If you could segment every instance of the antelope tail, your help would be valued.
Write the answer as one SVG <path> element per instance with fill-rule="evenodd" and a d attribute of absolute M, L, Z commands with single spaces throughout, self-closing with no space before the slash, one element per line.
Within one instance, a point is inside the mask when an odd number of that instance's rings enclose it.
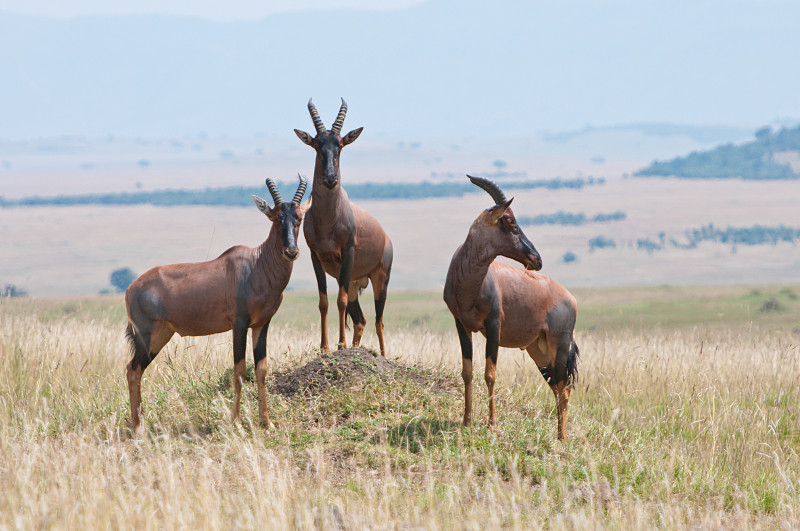
<path fill-rule="evenodd" d="M 569 385 L 573 385 L 577 382 L 579 374 L 577 364 L 578 366 L 578 359 L 580 355 L 579 349 L 573 338 L 570 348 L 567 360 L 567 381 Z"/>
<path fill-rule="evenodd" d="M 132 324 L 129 322 L 126 329 L 126 337 L 129 344 L 131 355 L 138 359 L 146 359 L 149 357 L 146 346 L 142 345 L 135 332 Z"/>

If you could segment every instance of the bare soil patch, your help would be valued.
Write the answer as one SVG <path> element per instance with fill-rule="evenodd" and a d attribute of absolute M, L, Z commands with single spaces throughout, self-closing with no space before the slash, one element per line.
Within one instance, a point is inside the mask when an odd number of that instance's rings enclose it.
<path fill-rule="evenodd" d="M 373 377 L 392 378 L 412 381 L 434 393 L 457 392 L 454 380 L 441 375 L 436 375 L 427 370 L 406 365 L 398 361 L 392 361 L 364 347 L 353 347 L 323 354 L 304 365 L 292 371 L 276 377 L 271 389 L 273 393 L 286 397 L 303 396 L 317 396 L 331 388 L 348 388 L 364 384 Z"/>

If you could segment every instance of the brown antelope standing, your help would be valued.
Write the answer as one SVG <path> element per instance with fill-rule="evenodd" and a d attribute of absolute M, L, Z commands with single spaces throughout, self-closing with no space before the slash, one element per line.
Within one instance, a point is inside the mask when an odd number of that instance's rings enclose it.
<path fill-rule="evenodd" d="M 482 212 L 472 224 L 466 239 L 454 254 L 448 271 L 443 298 L 454 316 L 462 351 L 462 376 L 465 387 L 464 426 L 470 425 L 472 413 L 472 332 L 482 332 L 486 338 L 486 357 L 485 376 L 489 397 L 489 425 L 493 426 L 496 420 L 494 387 L 499 346 L 526 349 L 555 395 L 558 414 L 558 439 L 565 439 L 567 408 L 572 386 L 577 376 L 577 359 L 579 352 L 573 337 L 577 308 L 576 300 L 566 289 L 548 277 L 529 270 L 541 270 L 541 257 L 517 224 L 510 206 L 513 199 L 507 200 L 497 185 L 485 179 L 468 176 L 473 183 L 488 192 L 495 202 L 494 206 Z M 501 255 L 524 264 L 524 269 L 495 261 Z"/>
<path fill-rule="evenodd" d="M 143 371 L 175 333 L 184 336 L 201 336 L 233 330 L 234 402 L 232 419 L 239 421 L 241 388 L 246 369 L 245 356 L 247 329 L 251 328 L 258 397 L 259 420 L 262 425 L 270 426 L 266 403 L 265 381 L 267 373 L 266 341 L 269 324 L 281 303 L 283 292 L 290 278 L 294 260 L 298 257 L 297 237 L 305 208 L 300 205 L 307 183 L 301 176 L 299 186 L 291 202 L 285 204 L 271 179 L 266 182 L 275 204 L 272 209 L 264 199 L 252 195 L 257 207 L 273 223 L 267 238 L 259 247 L 234 246 L 212 261 L 158 266 L 144 273 L 129 286 L 125 297 L 129 324 L 126 331 L 133 357 L 126 370 L 131 404 L 131 425 L 134 430 L 139 426 L 141 407 L 141 380 Z"/>
<path fill-rule="evenodd" d="M 328 300 L 327 296 L 326 273 L 337 279 L 338 285 L 337 307 L 339 314 L 339 345 L 346 349 L 345 328 L 346 312 L 353 321 L 353 346 L 359 346 L 366 322 L 358 301 L 359 292 L 371 282 L 374 294 L 376 317 L 376 330 L 382 356 L 386 356 L 383 329 L 383 314 L 393 256 L 391 241 L 379 223 L 366 211 L 349 201 L 347 194 L 340 184 L 339 156 L 343 147 L 355 141 L 362 131 L 361 127 L 341 136 L 341 132 L 347 109 L 344 99 L 330 131 L 326 129 L 312 101 L 308 101 L 308 108 L 316 130 L 315 137 L 295 128 L 296 136 L 317 151 L 311 195 L 312 200 L 303 225 L 304 234 L 309 247 L 319 292 L 319 309 L 321 317 L 321 350 L 328 350 L 327 321 Z"/>

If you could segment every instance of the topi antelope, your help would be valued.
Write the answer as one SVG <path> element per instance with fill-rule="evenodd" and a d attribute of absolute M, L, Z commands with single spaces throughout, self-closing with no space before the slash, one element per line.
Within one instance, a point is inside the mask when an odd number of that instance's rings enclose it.
<path fill-rule="evenodd" d="M 489 397 L 489 425 L 493 426 L 496 420 L 494 387 L 499 346 L 519 348 L 527 351 L 552 389 L 556 399 L 558 415 L 558 439 L 565 439 L 568 400 L 577 374 L 578 348 L 573 338 L 577 307 L 575 298 L 563 287 L 548 277 L 529 270 L 541 270 L 541 257 L 517 224 L 510 206 L 513 198 L 508 200 L 496 184 L 486 179 L 468 176 L 472 183 L 488 192 L 496 204 L 481 213 L 472 224 L 466 239 L 453 255 L 447 275 L 443 298 L 454 317 L 462 352 L 462 376 L 465 387 L 464 426 L 470 426 L 472 413 L 472 332 L 482 332 L 486 338 L 486 357 L 485 376 Z M 525 269 L 494 261 L 501 255 L 524 264 Z"/>
<path fill-rule="evenodd" d="M 271 178 L 265 181 L 275 203 L 272 209 L 264 199 L 252 195 L 257 207 L 273 223 L 267 238 L 259 247 L 233 246 L 215 259 L 207 262 L 176 264 L 155 267 L 139 277 L 129 286 L 125 298 L 129 323 L 126 332 L 133 357 L 126 370 L 131 404 L 131 424 L 133 431 L 139 427 L 141 408 L 141 380 L 143 371 L 176 332 L 182 336 L 202 336 L 233 330 L 234 382 L 233 421 L 239 421 L 241 389 L 246 370 L 245 355 L 247 329 L 251 328 L 258 397 L 259 420 L 262 425 L 270 426 L 266 402 L 265 380 L 267 373 L 266 342 L 269 323 L 281 304 L 284 290 L 290 279 L 294 260 L 298 257 L 297 236 L 306 206 L 300 207 L 308 183 L 300 176 L 300 184 L 291 202 L 284 202 Z"/>
<path fill-rule="evenodd" d="M 303 225 L 304 234 L 309 248 L 318 286 L 321 323 L 321 350 L 328 350 L 327 323 L 328 300 L 327 296 L 326 273 L 337 279 L 339 287 L 337 301 L 339 316 L 339 343 L 342 349 L 346 347 L 345 330 L 345 311 L 353 321 L 353 347 L 360 344 L 366 321 L 358 301 L 359 292 L 371 282 L 373 287 L 376 316 L 376 330 L 382 356 L 386 356 L 383 329 L 383 314 L 393 256 L 392 243 L 380 224 L 367 212 L 349 201 L 347 194 L 340 184 L 339 156 L 343 147 L 355 141 L 362 131 L 361 127 L 341 136 L 341 130 L 348 107 L 343 99 L 338 115 L 329 131 L 325 127 L 310 98 L 308 108 L 316 130 L 315 137 L 295 128 L 296 136 L 317 151 L 311 195 L 312 200 Z"/>

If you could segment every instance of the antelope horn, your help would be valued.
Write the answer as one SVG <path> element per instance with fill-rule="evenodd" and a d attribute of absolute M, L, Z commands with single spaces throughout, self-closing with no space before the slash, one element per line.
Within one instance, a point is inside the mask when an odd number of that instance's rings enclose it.
<path fill-rule="evenodd" d="M 298 174 L 298 176 L 300 183 L 296 192 L 291 202 L 299 206 L 305 193 L 306 189 L 308 183 L 303 177 Z"/>
<path fill-rule="evenodd" d="M 342 97 L 342 104 L 336 119 L 332 126 L 331 131 L 335 133 L 340 134 L 347 111 L 347 105 L 344 99 Z"/>
<path fill-rule="evenodd" d="M 310 97 L 308 104 L 308 109 L 315 127 L 317 134 L 322 133 L 326 131 L 325 127 L 320 117 L 316 108 L 312 102 L 312 100 Z"/>
<path fill-rule="evenodd" d="M 271 194 L 276 206 L 284 202 L 274 182 L 268 177 L 265 182 Z"/>
<path fill-rule="evenodd" d="M 467 175 L 473 184 L 485 190 L 492 198 L 495 202 L 496 205 L 501 205 L 506 203 L 506 198 L 504 194 L 496 184 L 488 179 Z"/>

